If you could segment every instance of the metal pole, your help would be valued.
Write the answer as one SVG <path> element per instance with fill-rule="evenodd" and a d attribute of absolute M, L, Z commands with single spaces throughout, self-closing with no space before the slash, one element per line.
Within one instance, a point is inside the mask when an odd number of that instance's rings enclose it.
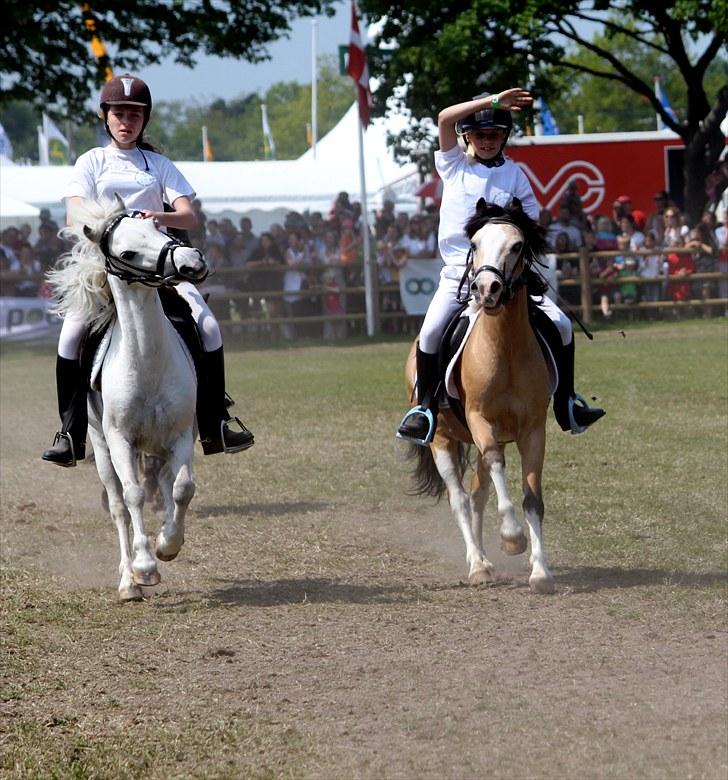
<path fill-rule="evenodd" d="M 364 158 L 364 138 L 362 124 L 358 115 L 356 121 L 358 129 L 359 163 L 360 173 L 360 198 L 362 210 L 361 216 L 364 265 L 365 296 L 367 333 L 369 337 L 375 336 L 379 329 L 377 305 L 377 297 L 375 291 L 375 269 L 371 258 L 366 185 Z"/>
<path fill-rule="evenodd" d="M 317 49 L 318 27 L 318 20 L 312 20 L 312 79 L 311 102 L 311 138 L 313 159 L 316 160 L 317 128 L 317 77 L 318 73 L 317 64 Z"/>

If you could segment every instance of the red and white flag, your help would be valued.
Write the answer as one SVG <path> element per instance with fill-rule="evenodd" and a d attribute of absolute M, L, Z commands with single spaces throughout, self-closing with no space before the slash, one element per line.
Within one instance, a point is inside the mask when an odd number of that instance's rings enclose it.
<path fill-rule="evenodd" d="M 364 128 L 368 127 L 370 111 L 373 102 L 369 86 L 369 74 L 364 47 L 361 40 L 357 16 L 354 2 L 352 2 L 352 20 L 347 72 L 354 80 L 357 86 L 357 96 L 360 120 Z"/>

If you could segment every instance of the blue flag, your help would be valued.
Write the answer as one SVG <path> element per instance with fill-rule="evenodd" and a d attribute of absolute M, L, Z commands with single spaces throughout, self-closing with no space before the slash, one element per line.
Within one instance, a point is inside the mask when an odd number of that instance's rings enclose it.
<path fill-rule="evenodd" d="M 540 112 L 543 131 L 543 135 L 556 135 L 560 134 L 560 129 L 553 116 L 547 103 L 543 100 L 541 100 L 541 107 Z"/>
<path fill-rule="evenodd" d="M 666 112 L 674 122 L 678 123 L 678 119 L 670 104 L 666 95 L 662 89 L 659 76 L 655 76 L 655 95 L 658 101 Z M 658 129 L 662 129 L 664 123 L 658 114 Z"/>

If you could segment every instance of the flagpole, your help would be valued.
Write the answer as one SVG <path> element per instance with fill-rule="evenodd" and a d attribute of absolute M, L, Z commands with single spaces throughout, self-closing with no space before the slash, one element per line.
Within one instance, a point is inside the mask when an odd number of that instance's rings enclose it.
<path fill-rule="evenodd" d="M 317 77 L 318 73 L 317 64 L 317 49 L 318 27 L 318 21 L 314 19 L 312 22 L 312 80 L 311 103 L 311 139 L 313 160 L 316 159 L 317 130 Z"/>
<path fill-rule="evenodd" d="M 378 332 L 378 326 L 375 305 L 375 294 L 374 271 L 371 258 L 366 184 L 364 154 L 364 135 L 362 123 L 357 116 L 360 186 L 360 199 L 362 211 L 361 216 L 361 232 L 363 244 L 366 319 L 367 329 L 367 336 L 372 337 Z"/>

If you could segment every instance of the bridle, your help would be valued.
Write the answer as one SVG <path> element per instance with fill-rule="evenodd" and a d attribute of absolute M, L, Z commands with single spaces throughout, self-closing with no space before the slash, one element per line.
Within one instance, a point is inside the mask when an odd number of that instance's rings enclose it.
<path fill-rule="evenodd" d="M 527 284 L 527 277 L 526 272 L 532 263 L 529 259 L 524 259 L 526 245 L 523 239 L 520 251 L 510 275 L 507 279 L 501 270 L 491 265 L 483 265 L 472 275 L 474 247 L 471 242 L 466 261 L 466 266 L 458 288 L 457 299 L 458 303 L 466 303 L 473 297 L 473 293 L 476 287 L 477 278 L 482 272 L 489 271 L 495 275 L 502 285 L 502 289 L 499 299 L 499 304 L 506 305 L 521 288 Z M 489 220 L 486 224 L 505 224 L 513 226 L 511 221 L 503 219 L 494 218 Z M 468 294 L 463 296 L 463 289 L 466 285 L 468 289 Z M 516 277 L 516 272 L 521 266 L 521 270 Z"/>
<path fill-rule="evenodd" d="M 158 256 L 155 270 L 140 268 L 111 253 L 110 248 L 110 243 L 113 232 L 124 218 L 134 218 L 142 212 L 133 212 L 129 214 L 122 212 L 114 217 L 106 226 L 99 242 L 99 246 L 105 258 L 105 265 L 107 272 L 128 283 L 141 283 L 148 286 L 156 287 L 168 284 L 175 281 L 189 281 L 184 275 L 180 274 L 174 261 L 174 253 L 177 249 L 187 246 L 177 239 L 170 236 L 168 241 L 162 247 Z M 168 257 L 172 261 L 173 273 L 165 276 L 163 272 Z M 207 278 L 209 270 L 202 276 L 193 280 L 198 283 Z"/>

